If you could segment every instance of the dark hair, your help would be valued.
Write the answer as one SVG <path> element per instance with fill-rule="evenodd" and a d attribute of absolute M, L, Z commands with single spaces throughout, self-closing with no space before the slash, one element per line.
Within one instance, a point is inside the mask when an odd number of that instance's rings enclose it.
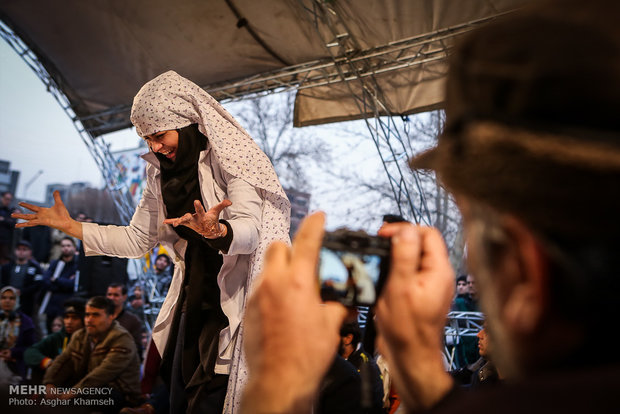
<path fill-rule="evenodd" d="M 103 309 L 107 315 L 113 315 L 115 310 L 114 303 L 109 299 L 103 296 L 94 296 L 87 301 L 86 306 L 93 307 L 99 309 Z"/>
<path fill-rule="evenodd" d="M 456 281 L 457 283 L 463 281 L 463 282 L 467 282 L 467 275 L 461 275 L 457 277 Z"/>
<path fill-rule="evenodd" d="M 342 337 L 353 334 L 352 345 L 356 346 L 360 342 L 361 338 L 361 330 L 357 322 L 348 322 L 343 324 L 340 330 L 340 336 Z"/>
<path fill-rule="evenodd" d="M 407 220 L 405 218 L 400 215 L 391 214 L 387 214 L 383 216 L 383 221 L 387 223 L 407 222 Z"/>
<path fill-rule="evenodd" d="M 72 237 L 68 236 L 66 236 L 62 238 L 61 241 L 66 240 L 70 241 L 73 245 L 73 246 L 77 248 L 76 242 L 75 241 Z"/>
<path fill-rule="evenodd" d="M 171 258 L 166 254 L 162 254 L 164 253 L 157 255 L 155 261 L 156 261 L 161 257 L 165 257 L 167 260 L 169 265 L 171 262 Z"/>
<path fill-rule="evenodd" d="M 119 288 L 119 286 L 122 290 L 122 294 L 124 295 L 126 295 L 128 294 L 128 290 L 127 285 L 116 282 L 114 282 L 110 284 L 109 283 L 108 288 Z"/>
<path fill-rule="evenodd" d="M 82 298 L 76 297 L 67 299 L 63 304 L 64 312 L 65 316 L 68 313 L 76 313 L 79 317 L 83 318 L 85 310 L 85 303 L 86 301 Z"/>

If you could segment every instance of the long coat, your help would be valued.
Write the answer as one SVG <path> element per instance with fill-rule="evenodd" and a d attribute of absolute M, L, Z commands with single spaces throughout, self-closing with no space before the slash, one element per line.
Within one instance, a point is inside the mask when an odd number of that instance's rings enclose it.
<path fill-rule="evenodd" d="M 199 156 L 199 179 L 202 197 L 206 210 L 225 199 L 231 200 L 233 205 L 223 210 L 221 217 L 229 223 L 233 231 L 233 240 L 227 252 L 223 254 L 223 264 L 217 278 L 221 293 L 221 307 L 228 319 L 230 325 L 221 331 L 219 345 L 220 359 L 232 361 L 229 383 L 229 393 L 239 394 L 238 381 L 244 382 L 247 371 L 241 355 L 242 332 L 241 325 L 246 297 L 251 281 L 259 270 L 264 248 L 272 240 L 282 239 L 281 231 L 288 232 L 288 228 L 277 231 L 264 227 L 263 219 L 266 209 L 274 209 L 263 190 L 248 186 L 247 182 L 228 173 L 221 169 L 213 152 L 209 147 Z M 113 256 L 139 258 L 160 242 L 171 255 L 175 268 L 172 282 L 153 329 L 153 340 L 160 354 L 164 351 L 172 325 L 175 307 L 180 296 L 185 268 L 184 255 L 187 244 L 170 226 L 162 224 L 166 214 L 161 191 L 159 162 L 152 152 L 142 156 L 147 162 L 147 182 L 142 197 L 129 226 L 101 226 L 91 223 L 83 223 L 83 243 L 86 255 L 104 254 Z M 257 199 L 261 202 L 260 206 L 252 205 Z"/>

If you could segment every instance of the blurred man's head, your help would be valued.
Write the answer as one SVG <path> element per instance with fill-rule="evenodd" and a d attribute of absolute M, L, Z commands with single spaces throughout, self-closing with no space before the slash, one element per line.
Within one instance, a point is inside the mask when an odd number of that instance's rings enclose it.
<path fill-rule="evenodd" d="M 13 200 L 13 196 L 11 192 L 7 191 L 5 192 L 3 192 L 0 198 L 0 199 L 2 206 L 7 207 L 9 207 L 11 204 Z"/>
<path fill-rule="evenodd" d="M 340 346 L 339 353 L 342 357 L 346 359 L 356 350 L 358 344 L 361 340 L 361 330 L 357 322 L 347 322 L 342 325 L 340 331 L 341 341 Z"/>
<path fill-rule="evenodd" d="M 489 349 L 490 348 L 487 334 L 485 329 L 484 328 L 479 331 L 477 335 L 478 341 L 478 347 L 480 356 L 481 356 L 486 359 L 489 359 L 490 354 Z"/>
<path fill-rule="evenodd" d="M 159 254 L 156 258 L 155 265 L 155 269 L 159 272 L 161 272 L 165 270 L 170 264 L 170 259 L 168 255 L 164 254 Z"/>
<path fill-rule="evenodd" d="M 64 237 L 60 242 L 61 252 L 61 256 L 63 260 L 68 261 L 74 257 L 76 253 L 76 245 L 74 239 L 70 237 Z"/>
<path fill-rule="evenodd" d="M 84 320 L 86 332 L 97 342 L 104 338 L 114 322 L 114 305 L 112 301 L 102 296 L 95 296 L 87 301 L 85 309 L 85 315 Z"/>
<path fill-rule="evenodd" d="M 477 300 L 478 300 L 478 292 L 474 276 L 470 274 L 466 276 L 466 282 L 467 292 L 471 297 L 472 299 Z"/>
<path fill-rule="evenodd" d="M 24 264 L 32 258 L 32 245 L 27 241 L 23 240 L 18 242 L 15 248 L 15 259 L 18 264 Z"/>
<path fill-rule="evenodd" d="M 119 312 L 123 307 L 127 299 L 128 293 L 127 287 L 123 284 L 113 283 L 108 286 L 107 290 L 106 297 L 113 302 L 115 308 L 115 312 Z"/>
<path fill-rule="evenodd" d="M 64 306 L 63 321 L 66 333 L 70 335 L 76 331 L 84 327 L 84 318 L 85 308 L 84 301 L 76 298 L 65 301 Z"/>
<path fill-rule="evenodd" d="M 474 31 L 461 42 L 452 55 L 447 83 L 445 128 L 436 148 L 413 160 L 412 165 L 417 168 L 432 168 L 453 194 L 463 214 L 468 246 L 468 267 L 475 276 L 478 290 L 496 352 L 508 377 L 559 364 L 557 359 L 572 355 L 594 359 L 606 357 L 594 350 L 604 339 L 605 327 L 616 308 L 614 296 L 619 289 L 617 235 L 620 231 L 620 198 L 617 193 L 620 171 L 620 28 L 617 23 L 620 7 L 618 2 L 607 0 L 589 1 L 539 2 L 534 13 L 526 9 Z M 573 358 L 573 365 L 586 362 Z"/>
<path fill-rule="evenodd" d="M 457 276 L 456 285 L 456 294 L 460 296 L 466 295 L 470 292 L 469 291 L 467 283 L 467 277 L 466 275 L 462 275 L 458 277 Z"/>

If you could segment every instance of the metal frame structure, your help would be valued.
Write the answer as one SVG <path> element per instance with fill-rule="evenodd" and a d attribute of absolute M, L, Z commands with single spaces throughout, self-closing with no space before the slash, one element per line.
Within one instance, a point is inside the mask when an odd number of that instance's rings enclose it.
<path fill-rule="evenodd" d="M 450 48 L 449 40 L 468 32 L 477 26 L 493 19 L 497 16 L 475 20 L 418 36 L 400 40 L 381 46 L 363 50 L 331 3 L 323 0 L 298 0 L 319 34 L 331 58 L 291 66 L 236 81 L 203 86 L 215 99 L 224 102 L 294 89 L 300 90 L 340 83 L 347 84 L 361 114 L 372 113 L 374 118 L 365 117 L 365 122 L 382 161 L 396 202 L 402 215 L 410 217 L 418 223 L 432 224 L 430 215 L 417 173 L 402 167 L 404 161 L 412 156 L 401 133 L 395 123 L 395 119 L 385 105 L 382 92 L 374 76 L 407 69 L 418 68 L 425 64 L 446 59 Z M 86 116 L 77 117 L 56 79 L 50 75 L 33 52 L 12 30 L 2 23 L 0 27 L 0 34 L 34 71 L 70 118 L 83 141 L 100 168 L 121 217 L 126 223 L 130 220 L 134 207 L 126 196 L 127 186 L 120 180 L 118 170 L 107 146 L 103 140 L 97 138 L 102 132 L 118 130 L 129 126 L 130 105 L 122 105 Z M 353 87 L 354 82 L 363 93 L 356 93 Z M 411 189 L 416 188 L 415 201 Z"/>
<path fill-rule="evenodd" d="M 451 369 L 457 368 L 455 365 L 455 355 L 456 345 L 461 343 L 461 338 L 468 337 L 477 336 L 478 332 L 483 328 L 484 314 L 479 312 L 451 311 L 448 315 L 448 321 L 444 330 L 444 354 Z"/>
<path fill-rule="evenodd" d="M 49 92 L 72 121 L 75 128 L 97 164 L 105 180 L 106 185 L 122 220 L 128 223 L 133 215 L 134 207 L 126 194 L 129 194 L 127 186 L 120 178 L 119 170 L 113 157 L 104 141 L 96 139 L 92 133 L 84 127 L 81 120 L 75 114 L 70 103 L 57 82 L 48 72 L 33 51 L 8 27 L 0 20 L 0 35 L 35 73 L 44 84 Z"/>

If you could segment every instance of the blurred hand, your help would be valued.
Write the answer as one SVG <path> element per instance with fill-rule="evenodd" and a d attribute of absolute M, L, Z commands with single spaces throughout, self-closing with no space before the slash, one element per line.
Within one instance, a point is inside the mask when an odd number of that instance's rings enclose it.
<path fill-rule="evenodd" d="M 229 200 L 225 199 L 214 207 L 205 212 L 204 208 L 199 200 L 194 200 L 195 214 L 187 213 L 181 217 L 177 218 L 166 219 L 163 223 L 172 225 L 175 227 L 182 225 L 188 227 L 208 239 L 213 239 L 223 237 L 227 234 L 227 227 L 219 222 L 219 216 L 222 210 L 233 203 Z"/>
<path fill-rule="evenodd" d="M 376 311 L 377 328 L 384 342 L 382 349 L 387 360 L 397 388 L 407 408 L 412 410 L 427 409 L 440 400 L 452 388 L 452 380 L 443 367 L 442 347 L 443 330 L 453 296 L 454 284 L 454 273 L 451 267 L 445 245 L 439 232 L 434 228 L 414 226 L 408 223 L 387 224 L 380 229 L 379 235 L 392 238 L 392 257 L 389 275 L 381 297 L 377 302 Z"/>
<path fill-rule="evenodd" d="M 254 292 L 249 298 L 245 314 L 245 348 L 250 374 L 250 380 L 245 390 L 242 405 L 242 413 L 302 413 L 308 411 L 321 381 L 334 358 L 340 341 L 339 329 L 348 311 L 338 303 L 322 304 L 319 294 L 318 279 L 316 273 L 319 252 L 323 237 L 324 217 L 323 213 L 314 213 L 303 221 L 291 248 L 280 242 L 273 243 L 267 250 L 262 274 L 257 279 Z"/>

